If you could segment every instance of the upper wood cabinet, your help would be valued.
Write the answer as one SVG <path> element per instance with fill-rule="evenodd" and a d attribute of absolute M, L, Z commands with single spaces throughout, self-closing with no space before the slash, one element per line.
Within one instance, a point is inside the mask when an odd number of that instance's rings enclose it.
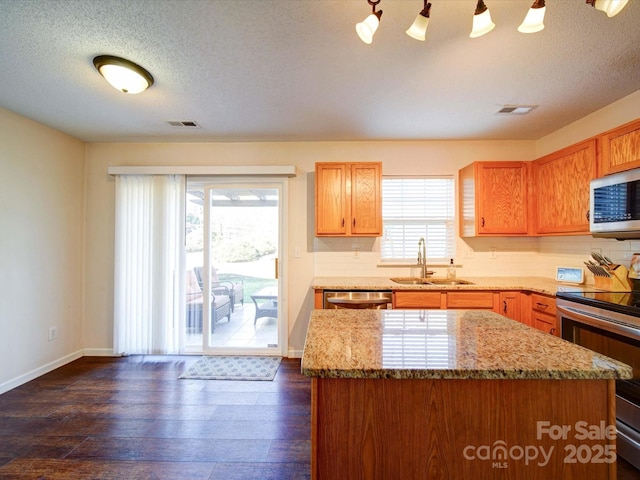
<path fill-rule="evenodd" d="M 533 184 L 534 204 L 536 208 L 535 233 L 543 235 L 548 234 L 584 234 L 589 232 L 590 181 L 596 177 L 597 162 L 596 151 L 596 140 L 592 139 L 566 148 L 543 157 L 533 162 Z"/>
<path fill-rule="evenodd" d="M 528 162 L 519 162 L 475 162 L 459 171 L 459 183 L 458 187 L 460 216 L 460 233 L 461 237 L 480 236 L 491 236 L 528 235 L 528 223 Z"/>
<path fill-rule="evenodd" d="M 380 162 L 364 162 L 362 163 L 316 163 L 315 174 L 315 202 L 316 236 L 382 236 L 382 223 L 381 174 L 382 166 Z"/>
<path fill-rule="evenodd" d="M 604 133 L 599 138 L 601 145 L 601 171 L 602 175 L 606 175 L 640 167 L 640 119 L 634 121 Z"/>

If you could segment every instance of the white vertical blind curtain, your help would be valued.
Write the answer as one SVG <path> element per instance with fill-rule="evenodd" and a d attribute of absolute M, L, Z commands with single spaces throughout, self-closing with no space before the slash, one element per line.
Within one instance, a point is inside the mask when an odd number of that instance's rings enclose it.
<path fill-rule="evenodd" d="M 159 354 L 180 353 L 180 327 L 185 310 L 184 230 L 185 175 L 117 175 L 116 180 L 116 220 L 114 306 L 114 354 Z"/>
<path fill-rule="evenodd" d="M 454 179 L 449 177 L 402 178 L 397 177 L 387 177 L 382 179 L 382 210 L 384 233 L 381 244 L 381 260 L 386 261 L 417 261 L 418 242 L 421 237 L 426 239 L 427 256 L 429 261 L 444 262 L 454 257 L 455 239 L 454 214 L 455 205 L 454 194 Z"/>

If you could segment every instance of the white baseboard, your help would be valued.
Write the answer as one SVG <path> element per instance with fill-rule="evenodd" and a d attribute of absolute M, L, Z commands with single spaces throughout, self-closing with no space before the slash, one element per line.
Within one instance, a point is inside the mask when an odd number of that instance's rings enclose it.
<path fill-rule="evenodd" d="M 299 350 L 289 349 L 288 352 L 288 358 L 302 358 L 303 350 Z"/>
<path fill-rule="evenodd" d="M 113 349 L 109 348 L 87 348 L 83 350 L 84 356 L 90 356 L 113 357 L 119 357 L 122 355 L 114 354 Z"/>
<path fill-rule="evenodd" d="M 77 351 L 49 363 L 17 377 L 1 384 L 0 385 L 0 394 L 4 393 L 37 378 L 79 358 L 83 356 L 83 351 Z"/>

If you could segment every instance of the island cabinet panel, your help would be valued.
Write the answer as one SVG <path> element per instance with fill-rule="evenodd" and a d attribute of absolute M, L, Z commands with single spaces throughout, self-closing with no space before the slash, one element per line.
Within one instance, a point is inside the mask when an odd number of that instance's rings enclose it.
<path fill-rule="evenodd" d="M 316 236 L 380 236 L 382 233 L 381 162 L 343 163 L 330 163 L 317 163 L 315 171 L 315 202 Z"/>
<path fill-rule="evenodd" d="M 597 161 L 596 154 L 596 140 L 592 139 L 564 149 L 541 158 L 533 162 L 534 204 L 536 208 L 536 233 L 542 235 L 565 234 L 589 234 L 590 181 L 596 178 Z"/>
<path fill-rule="evenodd" d="M 599 138 L 601 145 L 601 171 L 602 175 L 606 175 L 640 167 L 640 119 L 634 121 L 604 133 Z"/>
<path fill-rule="evenodd" d="M 602 450 L 615 449 L 615 439 L 580 439 L 576 424 L 599 427 L 615 425 L 614 380 L 548 380 L 404 379 L 312 378 L 312 476 L 313 480 L 360 479 L 442 480 L 461 479 L 496 479 L 503 478 L 535 480 L 562 479 L 599 480 L 616 478 L 616 464 L 592 459 Z M 550 435 L 550 426 L 565 428 L 566 436 Z M 571 454 L 578 446 L 581 457 Z M 588 461 L 570 461 L 588 457 Z"/>
<path fill-rule="evenodd" d="M 459 185 L 460 231 L 462 237 L 481 236 L 494 236 L 527 235 L 529 231 L 528 198 L 529 162 L 519 162 L 475 162 L 459 171 Z"/>
<path fill-rule="evenodd" d="M 478 291 L 449 291 L 444 293 L 446 296 L 446 308 L 451 309 L 489 309 L 498 312 L 498 302 L 499 296 L 498 292 Z"/>
<path fill-rule="evenodd" d="M 402 308 L 403 309 L 440 309 L 442 306 L 442 295 L 440 291 L 396 291 L 393 295 L 393 308 L 396 309 Z"/>

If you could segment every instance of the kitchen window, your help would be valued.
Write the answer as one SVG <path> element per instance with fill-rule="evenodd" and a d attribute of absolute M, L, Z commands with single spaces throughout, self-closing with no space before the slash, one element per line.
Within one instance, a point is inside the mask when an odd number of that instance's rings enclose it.
<path fill-rule="evenodd" d="M 384 177 L 382 181 L 382 211 L 384 232 L 381 243 L 381 260 L 387 262 L 403 262 L 410 261 L 414 263 L 417 259 L 418 243 L 420 238 L 425 238 L 426 242 L 427 258 L 428 262 L 447 262 L 455 256 L 454 199 L 454 177 Z"/>

